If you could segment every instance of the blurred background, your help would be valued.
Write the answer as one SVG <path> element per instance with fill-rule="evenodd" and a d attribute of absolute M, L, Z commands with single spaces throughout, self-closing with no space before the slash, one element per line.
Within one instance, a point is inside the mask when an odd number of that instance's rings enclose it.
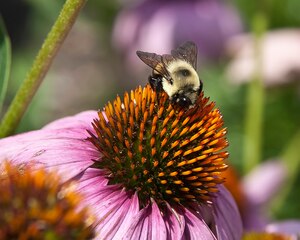
<path fill-rule="evenodd" d="M 145 85 L 151 70 L 137 58 L 135 52 L 139 50 L 164 54 L 188 40 L 194 41 L 198 46 L 198 73 L 204 84 L 205 95 L 210 97 L 222 111 L 228 132 L 230 163 L 235 169 L 231 174 L 236 174 L 239 186 L 245 184 L 242 180 L 263 162 L 273 162 L 276 158 L 284 170 L 275 172 L 266 180 L 256 185 L 261 192 L 267 192 L 270 182 L 276 183 L 274 192 L 279 194 L 287 188 L 283 201 L 271 208 L 269 202 L 277 197 L 272 194 L 265 200 L 263 210 L 257 213 L 273 219 L 300 218 L 300 205 L 298 200 L 300 196 L 300 177 L 298 173 L 300 124 L 300 0 L 276 0 L 254 1 L 237 0 L 233 1 L 209 0 L 116 0 L 107 1 L 94 0 L 87 3 L 67 38 L 19 127 L 18 132 L 38 129 L 47 123 L 56 119 L 90 109 L 101 109 L 107 101 L 138 85 Z M 12 70 L 4 108 L 8 106 L 31 65 L 35 56 L 56 18 L 64 2 L 63 0 L 12 0 L 0 2 L 0 12 L 3 18 L 12 43 Z M 242 188 L 238 194 L 243 195 L 242 201 L 251 201 L 247 195 Z M 259 160 L 255 164 L 245 167 L 251 157 Z M 273 172 L 267 168 L 262 172 L 263 177 Z M 256 199 L 261 193 L 253 191 L 252 198 Z"/>

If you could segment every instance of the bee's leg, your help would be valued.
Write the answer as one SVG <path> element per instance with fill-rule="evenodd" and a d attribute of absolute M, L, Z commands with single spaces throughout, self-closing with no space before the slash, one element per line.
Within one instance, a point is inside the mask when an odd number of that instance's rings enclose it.
<path fill-rule="evenodd" d="M 200 81 L 200 86 L 198 92 L 199 95 L 203 89 L 203 83 L 201 79 Z"/>
<path fill-rule="evenodd" d="M 157 77 L 151 76 L 149 76 L 148 80 L 153 90 L 157 92 L 161 92 L 163 90 L 162 87 L 162 80 L 160 76 L 155 76 Z"/>

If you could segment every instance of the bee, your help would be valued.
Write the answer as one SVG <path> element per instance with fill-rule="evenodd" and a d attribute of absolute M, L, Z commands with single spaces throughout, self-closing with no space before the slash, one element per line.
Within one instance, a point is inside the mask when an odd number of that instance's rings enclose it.
<path fill-rule="evenodd" d="M 152 73 L 149 77 L 148 80 L 153 90 L 157 92 L 163 91 L 167 93 L 172 104 L 174 104 L 184 108 L 189 108 L 193 107 L 198 97 L 202 90 L 203 85 L 196 71 L 197 63 L 197 46 L 192 42 L 188 41 L 177 48 L 171 51 L 171 54 L 166 54 L 160 55 L 153 53 L 138 51 L 136 52 L 138 56 L 142 61 L 153 69 Z"/>

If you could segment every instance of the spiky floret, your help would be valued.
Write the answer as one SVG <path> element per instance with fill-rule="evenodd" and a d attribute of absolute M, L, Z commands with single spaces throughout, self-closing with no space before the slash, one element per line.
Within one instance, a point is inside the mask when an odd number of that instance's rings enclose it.
<path fill-rule="evenodd" d="M 42 169 L 33 171 L 32 167 L 26 166 L 14 166 L 8 163 L 4 163 L 0 168 L 0 239 L 88 239 L 92 239 L 94 235 L 90 222 L 88 225 L 88 219 L 92 220 L 89 216 L 87 208 L 78 209 L 81 198 L 78 194 L 68 190 L 65 185 L 60 184 L 59 177 L 53 173 L 49 174 Z"/>
<path fill-rule="evenodd" d="M 99 159 L 95 160 L 94 167 L 106 170 L 109 184 L 120 184 L 129 191 L 137 192 L 142 206 L 147 204 L 151 198 L 160 203 L 165 202 L 186 204 L 194 201 L 206 203 L 217 190 L 217 185 L 223 182 L 223 178 L 219 174 L 228 167 L 223 161 L 229 156 L 227 152 L 223 150 L 228 144 L 225 137 L 226 129 L 222 128 L 223 124 L 222 116 L 218 109 L 214 109 L 214 104 L 201 93 L 194 107 L 188 110 L 184 109 L 178 109 L 172 105 L 166 93 L 160 93 L 158 97 L 148 84 L 145 88 L 139 87 L 129 94 L 125 93 L 123 101 L 118 96 L 113 102 L 106 105 L 103 111 L 98 112 L 99 119 L 94 119 L 93 126 L 97 135 L 91 134 L 89 139 L 101 152 Z"/>

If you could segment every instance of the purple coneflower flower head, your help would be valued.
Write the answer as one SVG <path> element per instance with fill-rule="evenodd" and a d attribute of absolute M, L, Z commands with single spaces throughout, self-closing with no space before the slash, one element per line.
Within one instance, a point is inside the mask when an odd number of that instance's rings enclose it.
<path fill-rule="evenodd" d="M 22 165 L 14 166 L 6 162 L 1 162 L 0 167 L 0 239 L 92 239 L 94 235 L 92 227 L 88 222 L 92 222 L 91 216 L 87 208 L 78 208 L 81 198 L 77 193 L 71 191 L 71 184 L 61 184 L 58 176 L 54 173 L 48 173 L 44 170 L 33 171 L 30 165 Z"/>
<path fill-rule="evenodd" d="M 37 166 L 43 166 L 48 170 L 54 169 L 62 175 L 65 181 L 76 180 L 79 186 L 77 190 L 84 195 L 82 205 L 91 207 L 97 219 L 96 224 L 97 239 L 221 239 L 240 240 L 242 233 L 242 229 L 240 216 L 232 197 L 222 184 L 224 180 L 220 174 L 228 167 L 224 162 L 228 156 L 226 134 L 221 113 L 202 93 L 193 108 L 187 110 L 173 107 L 165 93 L 156 94 L 148 85 L 144 88 L 140 87 L 124 95 L 123 99 L 117 97 L 113 102 L 106 105 L 103 111 L 95 112 L 86 112 L 76 116 L 59 120 L 40 130 L 0 140 L 0 159 L 11 159 L 15 163 L 25 163 L 33 160 Z"/>
<path fill-rule="evenodd" d="M 199 48 L 201 53 L 200 60 L 211 60 L 218 59 L 222 54 L 226 41 L 232 36 L 242 31 L 242 25 L 240 19 L 236 11 L 232 7 L 225 5 L 224 1 L 212 0 L 203 0 L 199 1 L 191 0 L 182 1 L 178 0 L 172 1 L 144 0 L 146 1 L 137 1 L 136 5 L 121 11 L 115 22 L 113 34 L 113 42 L 116 48 L 123 52 L 129 63 L 134 65 L 134 69 L 143 65 L 138 65 L 136 57 L 133 54 L 136 49 L 144 49 L 148 52 L 168 52 L 180 43 L 190 40 L 196 43 Z"/>

